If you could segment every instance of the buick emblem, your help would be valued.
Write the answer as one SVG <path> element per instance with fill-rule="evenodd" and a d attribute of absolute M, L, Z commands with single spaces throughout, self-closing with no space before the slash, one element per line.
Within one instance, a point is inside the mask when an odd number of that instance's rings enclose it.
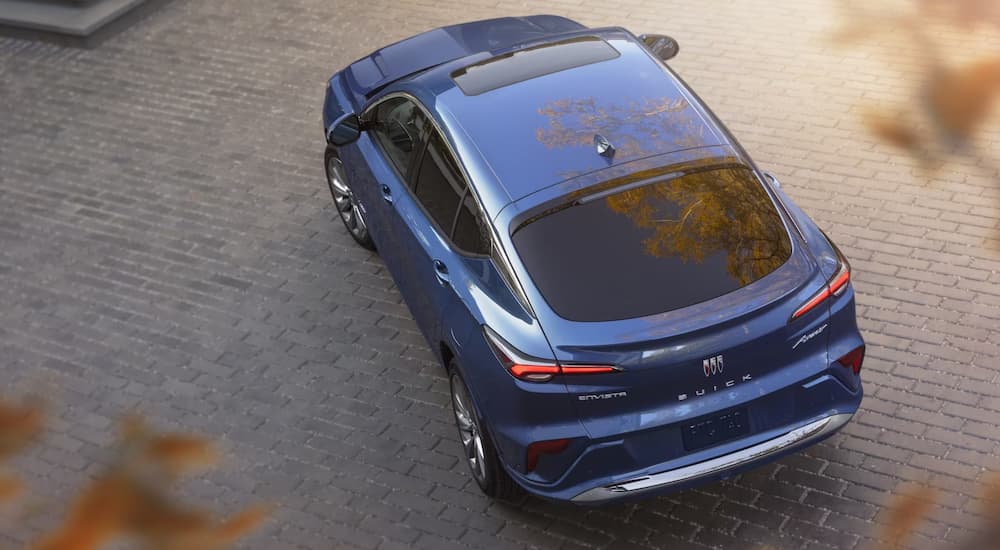
<path fill-rule="evenodd" d="M 724 368 L 723 356 L 722 354 L 709 358 L 703 359 L 703 369 L 706 377 L 713 375 L 722 373 Z"/>

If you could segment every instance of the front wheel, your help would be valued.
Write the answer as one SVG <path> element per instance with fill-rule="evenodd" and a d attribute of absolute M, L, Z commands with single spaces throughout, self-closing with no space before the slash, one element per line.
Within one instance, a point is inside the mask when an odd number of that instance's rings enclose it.
<path fill-rule="evenodd" d="M 488 433 L 483 428 L 464 381 L 452 363 L 450 370 L 450 385 L 453 409 L 463 449 L 463 456 L 475 480 L 483 492 L 488 496 L 501 499 L 509 499 L 521 494 L 522 490 L 510 477 L 500 462 L 496 450 Z"/>
<path fill-rule="evenodd" d="M 341 219 L 350 234 L 358 244 L 370 250 L 374 250 L 375 246 L 368 232 L 368 225 L 361 207 L 347 181 L 343 163 L 334 149 L 328 148 L 325 157 L 325 164 L 327 180 L 336 208 Z"/>

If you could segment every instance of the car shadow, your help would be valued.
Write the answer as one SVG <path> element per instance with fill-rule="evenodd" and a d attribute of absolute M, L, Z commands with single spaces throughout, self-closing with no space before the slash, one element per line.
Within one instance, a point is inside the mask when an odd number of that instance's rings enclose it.
<path fill-rule="evenodd" d="M 546 535 L 585 545 L 643 548 L 803 548 L 815 541 L 837 548 L 854 548 L 869 530 L 871 520 L 877 511 L 874 507 L 842 496 L 848 483 L 824 473 L 836 460 L 849 461 L 852 453 L 835 448 L 839 436 L 803 452 L 729 479 L 663 496 L 627 503 L 587 507 L 524 496 L 515 501 L 494 503 L 489 513 L 523 524 L 527 531 L 515 530 L 510 533 L 520 542 L 536 544 Z"/>

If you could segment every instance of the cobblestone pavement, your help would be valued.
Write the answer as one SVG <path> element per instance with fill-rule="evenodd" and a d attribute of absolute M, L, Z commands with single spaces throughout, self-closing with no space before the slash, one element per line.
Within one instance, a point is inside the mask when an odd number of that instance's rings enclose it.
<path fill-rule="evenodd" d="M 347 547 L 742 548 L 764 543 L 780 548 L 867 547 L 886 516 L 883 506 L 904 480 L 927 483 L 945 491 L 917 543 L 961 538 L 975 519 L 977 484 L 1000 462 L 1000 185 L 983 158 L 960 161 L 929 181 L 913 175 L 913 164 L 870 139 L 857 124 L 857 102 L 913 83 L 892 78 L 873 51 L 838 49 L 823 35 L 833 27 L 826 1 L 769 2 L 761 0 L 588 2 L 579 0 L 503 7 L 492 1 L 375 0 L 360 6 L 326 0 L 176 0 L 124 33 L 91 51 L 0 38 L 0 365 L 7 394 L 44 389 L 57 416 L 43 444 L 15 465 L 37 491 L 33 498 L 53 508 L 105 462 L 116 419 L 136 405 L 162 426 L 203 432 L 222 441 L 229 459 L 218 469 L 184 487 L 188 499 L 223 511 L 259 501 L 278 503 L 274 519 L 244 544 L 253 548 Z M 843 247 L 855 266 L 860 320 L 869 344 L 864 408 L 843 432 L 816 448 L 730 481 L 636 505 L 586 510 L 526 498 L 515 505 L 493 503 L 480 495 L 462 462 L 449 408 L 447 385 L 379 258 L 355 246 L 336 217 L 322 176 L 321 95 L 329 73 L 378 46 L 429 28 L 468 19 L 544 12 L 562 13 L 591 25 L 619 24 L 637 31 L 663 31 L 678 37 L 683 51 L 673 64 L 792 195 Z M 59 514 L 36 514 L 1 527 L 0 544 L 28 541 Z M 986 146 L 1000 157 L 1000 133 L 993 132 Z M 960 52 L 968 36 L 943 37 Z"/>

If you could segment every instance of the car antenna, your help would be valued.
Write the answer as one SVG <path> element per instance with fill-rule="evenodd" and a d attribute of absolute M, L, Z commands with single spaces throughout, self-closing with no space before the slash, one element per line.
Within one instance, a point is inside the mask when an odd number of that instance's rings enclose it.
<path fill-rule="evenodd" d="M 614 146 L 609 142 L 607 138 L 600 134 L 595 134 L 594 137 L 593 142 L 597 152 L 601 156 L 607 158 L 609 161 L 613 159 L 615 152 Z"/>

